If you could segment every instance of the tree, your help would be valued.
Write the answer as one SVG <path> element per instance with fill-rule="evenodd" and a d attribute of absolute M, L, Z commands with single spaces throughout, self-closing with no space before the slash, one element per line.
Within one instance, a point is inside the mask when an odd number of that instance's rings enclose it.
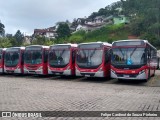
<path fill-rule="evenodd" d="M 65 41 L 67 38 L 68 40 L 68 38 L 71 34 L 70 29 L 68 25 L 69 24 L 63 23 L 59 24 L 59 25 L 57 29 L 57 40 L 62 39 Z"/>
<path fill-rule="evenodd" d="M 1 20 L 0 23 L 0 36 L 4 36 L 5 32 L 4 28 L 5 28 L 4 24 L 1 23 Z"/>
<path fill-rule="evenodd" d="M 56 39 L 48 38 L 47 38 L 43 36 L 37 36 L 33 39 L 32 44 L 35 45 L 48 45 L 46 46 L 53 45 L 54 44 L 54 40 Z"/>
<path fill-rule="evenodd" d="M 46 39 L 43 35 L 42 37 L 40 36 L 36 36 L 34 40 L 33 39 L 32 44 L 36 45 L 36 44 L 40 45 L 44 45 L 44 44 L 46 40 Z"/>
<path fill-rule="evenodd" d="M 12 45 L 9 39 L 5 37 L 4 38 L 0 38 L 0 48 L 5 48 L 13 46 Z"/>
<path fill-rule="evenodd" d="M 23 43 L 24 36 L 23 35 L 20 31 L 19 29 L 14 36 L 15 40 L 15 45 L 17 46 L 21 46 Z"/>

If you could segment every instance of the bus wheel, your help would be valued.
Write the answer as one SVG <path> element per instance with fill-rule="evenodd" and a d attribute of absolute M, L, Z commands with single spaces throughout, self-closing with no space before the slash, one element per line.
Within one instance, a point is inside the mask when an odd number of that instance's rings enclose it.
<path fill-rule="evenodd" d="M 122 79 L 118 79 L 118 82 L 122 82 L 124 80 Z"/>

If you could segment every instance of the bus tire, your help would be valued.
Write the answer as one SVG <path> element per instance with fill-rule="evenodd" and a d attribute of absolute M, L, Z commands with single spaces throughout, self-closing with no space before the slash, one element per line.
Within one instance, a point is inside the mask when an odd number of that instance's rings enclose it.
<path fill-rule="evenodd" d="M 119 79 L 118 77 L 118 82 L 122 82 L 123 80 L 124 79 Z"/>

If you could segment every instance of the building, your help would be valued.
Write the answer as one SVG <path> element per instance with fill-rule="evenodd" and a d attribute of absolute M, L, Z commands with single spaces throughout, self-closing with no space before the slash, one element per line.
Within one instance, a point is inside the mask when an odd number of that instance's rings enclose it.
<path fill-rule="evenodd" d="M 117 15 L 119 16 L 115 16 L 113 19 L 114 24 L 122 24 L 122 23 L 126 24 L 130 23 L 129 18 L 124 15 Z"/>
<path fill-rule="evenodd" d="M 55 27 L 49 27 L 51 28 L 41 29 L 34 29 L 34 36 L 43 36 L 47 38 L 55 38 L 57 34 L 56 33 Z"/>
<path fill-rule="evenodd" d="M 113 24 L 113 16 L 109 16 L 107 17 L 103 15 L 104 16 L 98 16 L 93 19 L 94 20 L 89 19 L 85 19 L 85 20 L 85 21 L 82 22 L 83 23 L 85 24 L 80 24 L 81 22 L 83 20 L 84 20 L 84 19 L 82 19 L 78 18 L 80 19 L 77 20 L 79 24 L 77 26 L 76 29 L 76 31 L 83 30 L 88 32 L 89 31 L 94 31 L 92 30 L 100 29 L 100 28 L 105 26 L 109 24 Z"/>
<path fill-rule="evenodd" d="M 26 44 L 31 44 L 32 38 L 31 36 L 24 36 L 23 43 Z"/>

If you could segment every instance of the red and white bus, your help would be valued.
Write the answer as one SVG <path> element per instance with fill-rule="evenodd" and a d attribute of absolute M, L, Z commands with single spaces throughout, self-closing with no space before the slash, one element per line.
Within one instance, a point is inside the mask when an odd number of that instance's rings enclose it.
<path fill-rule="evenodd" d="M 30 45 L 32 46 L 28 46 L 25 48 L 24 59 L 24 74 L 33 74 L 42 75 L 46 75 L 48 74 L 48 70 L 47 66 L 48 62 L 48 54 L 49 46 L 37 45 Z"/>
<path fill-rule="evenodd" d="M 78 47 L 76 59 L 76 76 L 96 77 L 109 77 L 110 75 L 110 64 L 111 64 L 110 60 L 110 56 L 111 44 L 104 42 L 95 42 L 93 43 L 83 43 L 78 45 Z"/>
<path fill-rule="evenodd" d="M 75 57 L 77 48 L 77 44 L 58 44 L 56 45 L 50 46 L 49 55 L 48 60 L 49 58 L 48 66 L 48 70 L 49 74 L 62 75 L 75 75 Z"/>
<path fill-rule="evenodd" d="M 24 70 L 23 72 L 23 63 L 24 65 L 23 56 L 25 47 L 10 47 L 12 48 L 7 48 L 5 52 L 4 63 L 4 73 L 12 73 L 23 74 Z"/>
<path fill-rule="evenodd" d="M 0 48 L 0 74 L 4 73 L 4 57 L 6 48 Z"/>
<path fill-rule="evenodd" d="M 112 78 L 125 79 L 131 79 L 140 80 L 142 79 L 147 80 L 152 76 L 154 76 L 157 65 L 156 63 L 157 61 L 157 49 L 150 44 L 147 40 L 121 40 L 119 41 L 113 42 L 112 46 L 111 65 L 111 76 Z"/>

